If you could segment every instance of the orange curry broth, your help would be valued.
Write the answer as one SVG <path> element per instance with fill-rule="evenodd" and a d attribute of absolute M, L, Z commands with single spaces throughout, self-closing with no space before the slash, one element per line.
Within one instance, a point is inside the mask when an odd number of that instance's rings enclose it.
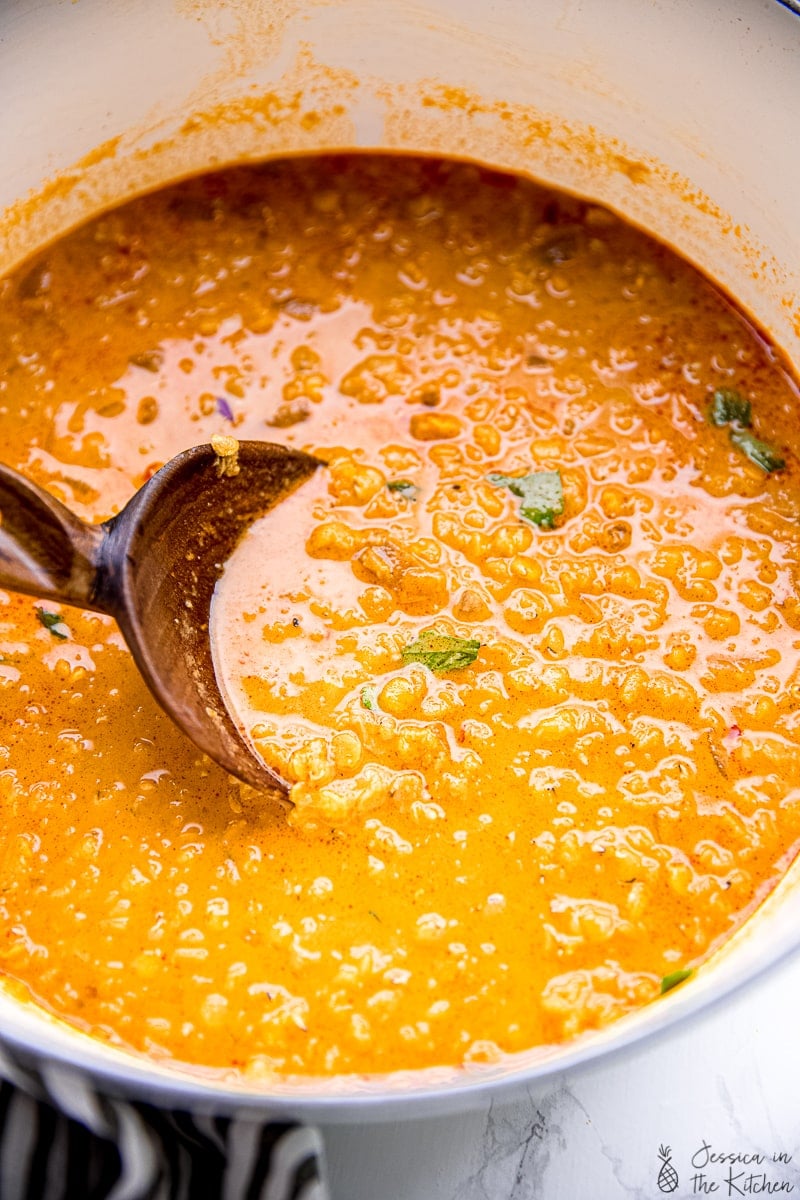
<path fill-rule="evenodd" d="M 2 841 L 0 969 L 9 987 L 99 1038 L 161 1058 L 257 1075 L 368 1072 L 483 1061 L 602 1026 L 659 995 L 662 977 L 699 964 L 740 925 L 786 869 L 800 838 L 798 405 L 796 390 L 770 351 L 723 298 L 675 255 L 598 207 L 468 165 L 386 157 L 338 157 L 283 162 L 213 174 L 134 201 L 68 236 L 0 285 L 0 454 L 90 520 L 108 518 L 165 459 L 216 433 L 283 441 L 316 452 L 331 465 L 273 516 L 286 553 L 250 555 L 246 595 L 228 587 L 219 652 L 265 757 L 294 785 L 291 813 L 240 788 L 181 738 L 150 700 L 110 618 L 65 609 L 57 633 L 41 624 L 35 599 L 3 594 L 0 612 L 0 816 Z M 751 400 L 754 432 L 780 449 L 787 466 L 768 475 L 707 420 L 712 391 L 723 386 Z M 566 508 L 550 531 L 520 516 L 520 500 L 486 475 L 560 471 Z M 402 648 L 426 629 L 481 641 L 474 663 L 442 674 L 402 661 Z M 413 496 L 386 486 L 403 479 L 420 487 Z"/>

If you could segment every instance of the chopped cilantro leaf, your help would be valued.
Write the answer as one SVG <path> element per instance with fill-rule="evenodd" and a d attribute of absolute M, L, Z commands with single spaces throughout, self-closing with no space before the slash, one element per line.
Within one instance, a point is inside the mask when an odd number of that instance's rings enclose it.
<path fill-rule="evenodd" d="M 660 990 L 662 995 L 671 990 L 692 976 L 693 969 L 683 968 L 668 974 L 662 978 Z"/>
<path fill-rule="evenodd" d="M 481 643 L 475 639 L 466 639 L 439 634 L 431 631 L 422 632 L 416 641 L 402 648 L 402 657 L 405 664 L 420 663 L 435 671 L 447 671 L 461 669 L 473 663 L 477 657 Z"/>
<path fill-rule="evenodd" d="M 410 501 L 416 500 L 419 494 L 421 489 L 411 481 L 404 479 L 388 481 L 387 486 L 388 490 L 397 493 L 403 498 Z"/>
<path fill-rule="evenodd" d="M 41 608 L 36 608 L 37 618 L 44 627 L 49 630 L 52 635 L 65 641 L 69 635 L 68 629 L 61 614 L 56 612 L 52 612 Z"/>
<path fill-rule="evenodd" d="M 722 426 L 735 423 L 744 426 L 749 427 L 751 423 L 751 406 L 750 401 L 743 397 L 737 390 L 729 388 L 718 388 L 713 393 L 709 414 L 710 421 L 717 426 Z"/>
<path fill-rule="evenodd" d="M 369 711 L 373 711 L 376 705 L 375 690 L 367 686 L 361 688 L 360 698 L 362 707 Z"/>
<path fill-rule="evenodd" d="M 736 448 L 743 452 L 748 459 L 767 473 L 783 469 L 785 465 L 785 460 L 772 445 L 755 437 L 750 430 L 743 428 L 732 428 L 729 435 L 732 443 Z"/>
<path fill-rule="evenodd" d="M 716 426 L 730 426 L 729 433 L 730 442 L 751 461 L 767 473 L 780 470 L 785 466 L 785 460 L 774 447 L 756 437 L 751 431 L 752 415 L 750 402 L 734 389 L 728 388 L 719 388 L 714 391 L 709 411 L 709 420 Z"/>
<path fill-rule="evenodd" d="M 542 528 L 551 529 L 555 527 L 555 518 L 564 512 L 564 494 L 560 471 L 541 471 L 518 477 L 514 477 L 493 473 L 487 476 L 488 481 L 495 486 L 504 486 L 521 499 L 520 515 Z"/>

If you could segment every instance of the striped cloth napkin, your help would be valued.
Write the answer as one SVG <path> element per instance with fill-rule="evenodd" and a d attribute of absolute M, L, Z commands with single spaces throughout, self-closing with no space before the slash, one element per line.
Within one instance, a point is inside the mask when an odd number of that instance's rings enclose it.
<path fill-rule="evenodd" d="M 0 1048 L 0 1197 L 4 1200 L 330 1200 L 325 1178 L 322 1138 L 317 1129 L 292 1122 L 192 1115 L 188 1112 L 163 1110 L 143 1102 L 124 1101 L 100 1095 L 81 1072 L 57 1063 L 25 1064 L 6 1048 Z"/>

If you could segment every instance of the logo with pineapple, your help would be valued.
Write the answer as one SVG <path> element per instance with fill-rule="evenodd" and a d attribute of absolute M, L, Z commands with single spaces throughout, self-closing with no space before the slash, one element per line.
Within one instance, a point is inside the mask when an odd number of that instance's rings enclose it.
<path fill-rule="evenodd" d="M 671 1160 L 671 1147 L 662 1145 L 658 1149 L 658 1156 L 661 1161 L 657 1179 L 657 1185 L 660 1191 L 665 1194 L 671 1194 L 677 1190 L 679 1182 L 678 1174 Z"/>

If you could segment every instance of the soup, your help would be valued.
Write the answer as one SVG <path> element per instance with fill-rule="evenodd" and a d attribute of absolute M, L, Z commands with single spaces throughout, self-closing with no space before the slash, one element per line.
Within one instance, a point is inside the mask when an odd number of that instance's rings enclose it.
<path fill-rule="evenodd" d="M 87 519 L 105 520 L 172 454 L 217 435 L 280 441 L 313 452 L 327 464 L 249 532 L 228 564 L 215 601 L 213 631 L 218 670 L 242 729 L 289 786 L 290 808 L 241 787 L 193 749 L 153 705 L 111 619 L 5 594 L 0 619 L 3 976 L 6 987 L 99 1038 L 161 1060 L 250 1077 L 368 1073 L 487 1062 L 601 1028 L 685 980 L 753 911 L 792 861 L 800 838 L 798 391 L 777 357 L 725 298 L 674 254 L 600 207 L 474 165 L 411 158 L 343 156 L 291 160 L 209 174 L 137 200 L 76 230 L 0 284 L 0 453 Z"/>

